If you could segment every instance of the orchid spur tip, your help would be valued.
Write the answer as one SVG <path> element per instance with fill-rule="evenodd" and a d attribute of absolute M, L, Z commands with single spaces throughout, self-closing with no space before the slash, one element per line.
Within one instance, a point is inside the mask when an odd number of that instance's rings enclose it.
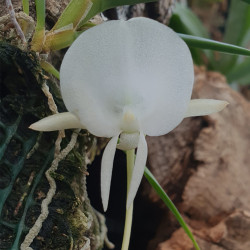
<path fill-rule="evenodd" d="M 200 116 L 209 115 L 214 113 L 219 112 L 225 108 L 229 103 L 227 101 L 210 99 L 193 99 L 192 101 L 191 99 L 185 117 L 189 117 Z"/>
<path fill-rule="evenodd" d="M 63 112 L 65 113 L 60 113 L 49 116 L 42 119 L 35 123 L 31 124 L 29 128 L 33 130 L 40 131 L 53 131 L 66 129 L 77 128 L 83 128 L 84 130 L 84 126 L 80 123 L 80 121 L 77 116 L 72 113 L 68 112 Z"/>

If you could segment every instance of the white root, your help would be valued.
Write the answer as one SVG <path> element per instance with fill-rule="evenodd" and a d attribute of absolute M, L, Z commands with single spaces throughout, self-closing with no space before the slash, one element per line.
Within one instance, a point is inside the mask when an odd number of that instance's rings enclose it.
<path fill-rule="evenodd" d="M 55 172 L 57 169 L 59 162 L 65 158 L 68 154 L 74 147 L 77 141 L 79 130 L 77 130 L 73 132 L 73 133 L 70 141 L 66 148 L 61 151 L 54 159 L 51 166 L 46 172 L 46 174 L 45 174 L 50 186 L 50 188 L 45 199 L 42 201 L 41 208 L 41 213 L 33 226 L 29 231 L 21 245 L 21 250 L 33 250 L 30 246 L 36 236 L 37 236 L 41 229 L 43 223 L 48 216 L 49 212 L 48 207 L 51 202 L 54 195 L 55 195 L 56 189 L 56 184 L 55 180 L 51 177 L 51 173 Z M 60 133 L 57 139 L 59 142 L 61 138 Z M 61 147 L 59 143 L 56 143 L 57 147 Z"/>
<path fill-rule="evenodd" d="M 55 143 L 55 152 L 54 159 L 52 162 L 51 167 L 47 170 L 45 174 L 49 184 L 50 188 L 45 199 L 42 201 L 41 208 L 41 213 L 33 226 L 29 231 L 21 245 L 21 250 L 33 250 L 30 246 L 34 239 L 39 233 L 42 227 L 43 222 L 45 221 L 49 214 L 49 210 L 48 207 L 52 200 L 55 194 L 56 190 L 56 183 L 51 174 L 56 171 L 60 161 L 64 159 L 74 147 L 77 141 L 78 134 L 81 129 L 76 129 L 73 133 L 70 141 L 68 145 L 61 151 L 60 146 L 62 139 L 64 136 L 64 130 L 59 131 L 57 139 Z M 58 113 L 57 107 L 46 83 L 44 80 L 42 87 L 43 92 L 47 96 L 48 100 L 48 104 L 50 109 L 54 114 Z"/>

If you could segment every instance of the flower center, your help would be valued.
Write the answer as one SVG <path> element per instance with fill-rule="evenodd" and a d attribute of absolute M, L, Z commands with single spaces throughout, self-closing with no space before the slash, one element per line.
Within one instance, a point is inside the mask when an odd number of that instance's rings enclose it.
<path fill-rule="evenodd" d="M 118 149 L 125 150 L 129 150 L 137 148 L 139 140 L 139 133 L 137 132 L 135 133 L 122 133 L 120 134 L 119 143 L 117 146 Z"/>
<path fill-rule="evenodd" d="M 123 111 L 123 114 L 121 124 L 121 130 L 125 132 L 126 133 L 134 133 L 139 131 L 139 124 L 138 120 L 133 112 L 129 109 L 125 107 Z"/>

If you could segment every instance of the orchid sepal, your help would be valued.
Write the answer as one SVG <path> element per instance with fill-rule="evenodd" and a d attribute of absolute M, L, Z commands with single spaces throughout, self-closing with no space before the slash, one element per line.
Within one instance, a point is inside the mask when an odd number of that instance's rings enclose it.
<path fill-rule="evenodd" d="M 85 129 L 85 128 L 81 123 L 78 117 L 72 113 L 70 112 L 63 112 L 65 113 L 60 113 L 49 116 L 42 119 L 35 123 L 31 124 L 29 128 L 33 130 L 40 131 L 52 131 L 68 129 L 79 128 Z"/>
<path fill-rule="evenodd" d="M 211 99 L 192 99 L 189 104 L 185 117 L 191 117 L 208 115 L 222 111 L 229 103 L 227 101 Z"/>

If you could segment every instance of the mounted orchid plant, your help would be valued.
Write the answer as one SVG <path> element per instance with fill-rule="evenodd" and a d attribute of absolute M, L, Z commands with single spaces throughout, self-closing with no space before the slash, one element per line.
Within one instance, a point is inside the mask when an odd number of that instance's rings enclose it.
<path fill-rule="evenodd" d="M 127 21 L 109 21 L 92 28 L 81 34 L 69 48 L 62 62 L 60 73 L 60 83 L 63 100 L 69 112 L 56 114 L 45 118 L 31 125 L 31 129 L 42 131 L 49 131 L 76 128 L 86 129 L 95 136 L 111 138 L 106 147 L 102 156 L 101 177 L 101 193 L 104 212 L 107 208 L 109 197 L 113 164 L 116 148 L 126 151 L 127 155 L 127 209 L 123 245 L 122 249 L 128 249 L 132 219 L 133 202 L 144 172 L 147 158 L 147 144 L 144 136 L 160 136 L 168 133 L 176 127 L 186 117 L 206 115 L 221 111 L 228 103 L 222 100 L 200 99 L 190 100 L 194 79 L 193 61 L 189 49 L 183 40 L 170 28 L 153 20 L 145 18 L 134 18 Z M 137 147 L 136 158 L 134 158 L 134 152 Z M 199 245 L 195 244 L 197 250 Z"/>
<path fill-rule="evenodd" d="M 130 5 L 155 0 L 71 0 L 55 24 L 50 30 L 46 30 L 45 13 L 46 0 L 35 0 L 36 10 L 36 27 L 31 40 L 26 35 L 28 24 L 27 19 L 17 22 L 14 9 L 10 0 L 5 0 L 7 9 L 18 36 L 22 42 L 22 49 L 35 52 L 42 68 L 60 80 L 61 93 L 68 112 L 64 113 L 57 113 L 56 103 L 49 103 L 51 111 L 56 114 L 45 118 L 31 125 L 29 128 L 40 131 L 50 131 L 76 128 L 85 129 L 95 136 L 110 138 L 102 156 L 101 169 L 101 194 L 104 211 L 108 208 L 111 181 L 114 157 L 117 149 L 125 151 L 127 158 L 127 205 L 122 250 L 127 250 L 129 246 L 133 212 L 133 202 L 142 178 L 143 174 L 163 201 L 174 215 L 193 243 L 195 248 L 199 249 L 197 242 L 178 211 L 158 182 L 146 167 L 147 153 L 147 147 L 146 136 L 160 136 L 168 133 L 176 127 L 186 117 L 206 115 L 221 111 L 228 103 L 222 100 L 201 99 L 191 100 L 191 95 L 194 79 L 193 61 L 188 47 L 197 49 L 212 50 L 233 54 L 250 56 L 250 51 L 245 48 L 212 40 L 199 31 L 200 24 L 190 11 L 176 3 L 170 25 L 176 32 L 180 26 L 184 27 L 183 34 L 178 34 L 166 26 L 155 21 L 145 18 L 134 18 L 127 21 L 108 21 L 96 26 L 91 20 L 95 15 L 108 9 L 123 5 Z M 25 238 L 23 244 L 19 244 L 25 226 L 23 216 L 19 223 L 17 228 L 11 224 L 5 223 L 17 235 L 12 249 L 31 249 L 31 244 L 37 235 L 49 213 L 48 207 L 52 200 L 56 190 L 56 184 L 53 178 L 53 173 L 57 168 L 59 161 L 73 149 L 77 139 L 75 132 L 67 147 L 62 150 L 45 174 L 50 187 L 46 197 L 41 204 L 41 213 Z M 239 6 L 238 1 L 234 0 L 231 8 L 236 17 L 240 16 L 240 20 L 237 24 L 241 40 L 248 35 L 245 17 L 249 14 L 249 7 Z M 69 47 L 62 62 L 60 73 L 47 61 L 50 52 L 61 49 Z M 248 65 L 240 67 L 229 73 L 228 78 L 234 79 L 243 72 L 249 74 Z M 30 0 L 22 0 L 23 12 L 29 17 Z M 48 98 L 54 100 L 47 85 L 43 84 L 43 91 Z M 231 42 L 235 41 L 235 34 L 232 35 L 231 23 L 235 23 L 233 15 L 227 33 L 233 36 L 233 40 L 224 40 Z M 4 205 L 8 192 L 4 194 L 0 207 Z M 213 61 L 210 53 L 206 52 L 207 60 Z M 27 198 L 27 205 L 31 204 L 32 199 Z M 236 62 L 235 57 L 226 63 Z M 57 136 L 61 140 L 63 131 Z M 60 141 L 57 146 L 60 152 Z M 249 4 L 250 0 L 243 0 Z M 236 5 L 239 11 L 235 11 Z"/>
<path fill-rule="evenodd" d="M 144 173 L 149 182 L 174 215 L 192 241 L 195 248 L 199 249 L 198 244 L 176 208 L 149 170 L 145 167 L 147 158 L 147 144 L 144 136 L 160 136 L 168 133 L 176 127 L 186 117 L 206 115 L 221 111 L 228 103 L 222 100 L 201 99 L 191 100 L 191 95 L 194 78 L 193 62 L 188 46 L 206 50 L 210 49 L 226 53 L 250 56 L 250 51 L 244 48 L 200 37 L 184 34 L 178 34 L 166 26 L 155 21 L 145 18 L 134 18 L 128 21 L 109 21 L 96 26 L 89 20 L 97 14 L 115 6 L 135 4 L 154 0 L 71 0 L 51 30 L 45 31 L 45 0 L 35 0 L 36 6 L 36 28 L 31 42 L 27 42 L 22 29 L 16 21 L 14 11 L 10 0 L 5 0 L 18 35 L 21 39 L 25 48 L 30 47 L 38 56 L 42 69 L 60 79 L 61 93 L 68 112 L 56 114 L 45 118 L 31 125 L 30 128 L 40 131 L 51 131 L 75 128 L 86 129 L 95 136 L 110 138 L 102 156 L 101 171 L 101 194 L 104 212 L 108 206 L 113 164 L 116 148 L 125 151 L 127 156 L 127 206 L 122 250 L 128 250 L 132 223 L 133 202 Z M 60 73 L 48 62 L 46 57 L 51 51 L 63 49 L 70 46 L 62 62 Z M 24 13 L 29 16 L 29 0 L 22 0 Z M 180 17 L 186 18 L 181 11 Z M 188 20 L 193 19 L 188 14 Z"/>

